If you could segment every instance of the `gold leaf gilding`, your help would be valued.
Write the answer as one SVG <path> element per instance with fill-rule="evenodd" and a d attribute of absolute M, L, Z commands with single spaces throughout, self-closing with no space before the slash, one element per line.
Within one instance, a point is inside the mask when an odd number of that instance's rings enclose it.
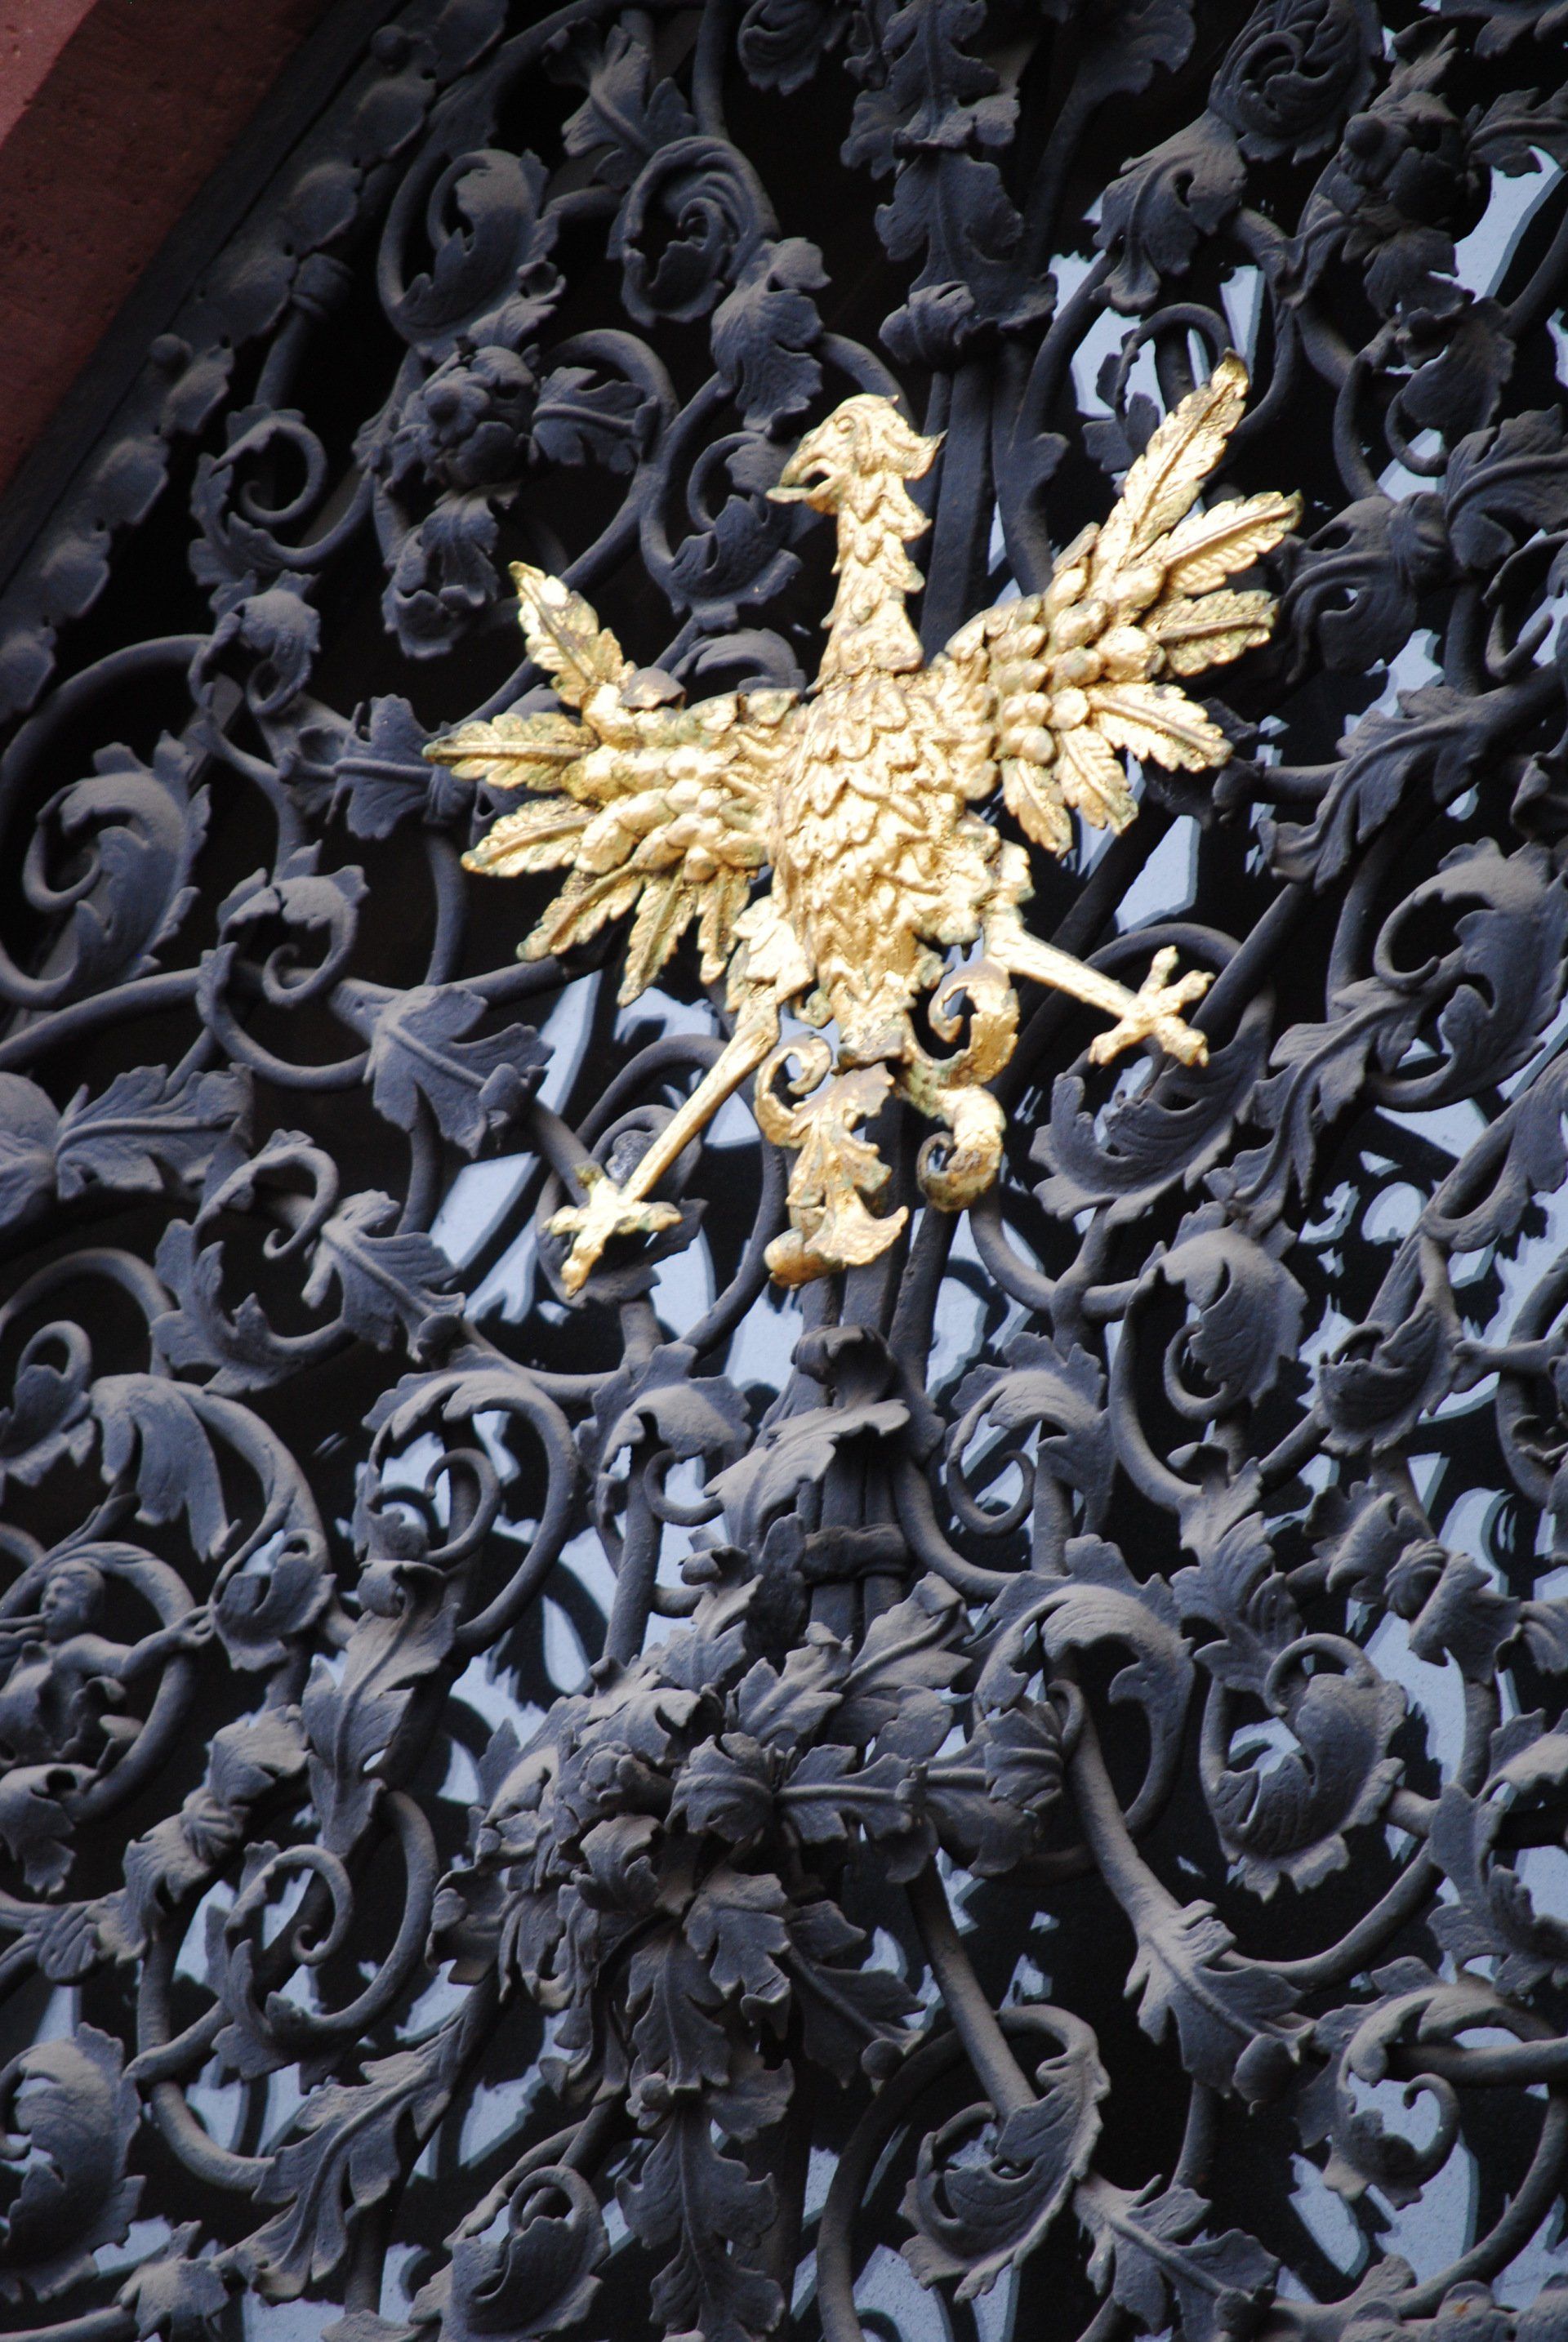
<path fill-rule="evenodd" d="M 695 921 L 705 982 L 727 972 L 733 1036 L 622 1187 L 590 1165 L 582 1199 L 550 1223 L 570 1244 L 562 1282 L 577 1292 L 613 1237 L 669 1226 L 677 1216 L 653 1190 L 721 1104 L 754 1074 L 762 1131 L 794 1153 L 789 1232 L 768 1248 L 774 1276 L 788 1284 L 872 1261 L 897 1238 L 908 1209 L 876 1210 L 889 1175 L 864 1128 L 895 1094 L 942 1126 L 921 1152 L 918 1177 L 932 1205 L 959 1211 L 995 1178 L 1004 1119 L 987 1085 L 1011 1056 L 1018 1014 L 1014 976 L 1068 992 L 1112 1018 L 1089 1052 L 1097 1063 L 1147 1040 L 1190 1065 L 1203 1062 L 1206 1044 L 1182 1015 L 1210 981 L 1161 950 L 1137 992 L 1029 935 L 1018 909 L 1030 892 L 1026 853 L 969 808 L 995 791 L 1030 839 L 1057 856 L 1071 846 L 1074 812 L 1094 827 L 1125 828 L 1138 808 L 1118 751 L 1189 772 L 1222 765 L 1230 744 L 1178 683 L 1267 640 L 1276 609 L 1268 593 L 1225 586 L 1295 525 L 1300 500 L 1270 493 L 1191 510 L 1243 409 L 1247 375 L 1233 354 L 1161 424 L 1129 471 L 1113 514 L 1064 552 L 1044 591 L 981 613 L 925 664 L 904 604 L 922 581 L 904 547 L 928 525 L 905 490 L 937 454 L 884 397 L 855 395 L 801 442 L 773 495 L 836 516 L 838 584 L 818 678 L 808 696 L 765 689 L 684 706 L 671 677 L 635 669 L 586 602 L 562 582 L 524 564 L 514 568 L 527 647 L 568 709 L 474 722 L 429 745 L 426 755 L 495 788 L 532 790 L 535 799 L 500 817 L 465 859 L 471 870 L 503 876 L 565 867 L 566 884 L 520 949 L 529 958 L 570 949 L 634 909 L 620 998 L 635 999 Z M 916 1036 L 913 1012 L 928 994 L 931 1030 L 955 1051 L 933 1056 Z M 784 1039 L 785 1010 L 836 1037 Z M 790 1061 L 799 1067 L 785 1105 L 775 1084 Z M 979 946 L 979 956 L 948 968 L 944 954 Z"/>

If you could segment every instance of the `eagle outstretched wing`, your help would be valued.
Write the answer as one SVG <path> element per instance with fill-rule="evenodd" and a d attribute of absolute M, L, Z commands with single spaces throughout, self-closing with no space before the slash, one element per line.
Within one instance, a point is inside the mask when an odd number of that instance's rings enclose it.
<path fill-rule="evenodd" d="M 776 688 L 715 696 L 686 709 L 677 685 L 659 670 L 637 670 L 584 600 L 558 579 L 521 563 L 513 567 L 529 654 L 553 678 L 564 708 L 473 722 L 426 746 L 425 756 L 496 790 L 530 792 L 531 800 L 500 817 L 464 860 L 474 871 L 501 876 L 564 869 L 566 882 L 519 950 L 526 959 L 568 950 L 636 906 L 619 997 L 629 1003 L 652 983 L 693 921 L 698 921 L 703 979 L 711 982 L 724 973 L 753 881 L 768 863 L 767 819 L 798 696 Z"/>
<path fill-rule="evenodd" d="M 1226 500 L 1196 514 L 1190 509 L 1243 413 L 1248 375 L 1233 353 L 1164 420 L 1126 475 L 1119 502 L 1104 524 L 1086 528 L 1059 557 L 1045 592 L 998 606 L 961 628 L 939 660 L 994 696 L 994 756 L 1005 803 L 1031 839 L 1055 855 L 1072 844 L 1071 811 L 1095 827 L 1124 828 L 1137 812 L 1118 750 L 1173 768 L 1206 769 L 1227 760 L 1230 742 L 1174 680 L 1233 659 L 1269 637 L 1277 606 L 1267 592 L 1229 589 L 1224 581 L 1276 545 L 1299 517 L 1300 497 L 1270 493 Z"/>

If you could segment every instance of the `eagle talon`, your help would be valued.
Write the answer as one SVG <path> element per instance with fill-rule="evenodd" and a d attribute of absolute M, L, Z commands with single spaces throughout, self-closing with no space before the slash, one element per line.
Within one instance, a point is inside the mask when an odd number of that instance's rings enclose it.
<path fill-rule="evenodd" d="M 1088 1053 L 1092 1063 L 1104 1065 L 1123 1051 L 1147 1039 L 1154 1039 L 1165 1052 L 1190 1066 L 1207 1063 L 1207 1036 L 1188 1026 L 1179 1013 L 1183 1006 L 1203 996 L 1213 979 L 1207 971 L 1190 971 L 1172 984 L 1169 980 L 1178 957 L 1174 947 L 1165 946 L 1156 953 L 1148 975 L 1117 1025 L 1094 1039 Z"/>
<path fill-rule="evenodd" d="M 560 1273 L 560 1283 L 570 1296 L 579 1293 L 614 1236 L 629 1234 L 654 1234 L 679 1224 L 681 1213 L 674 1204 L 645 1201 L 620 1188 L 600 1165 L 589 1161 L 579 1167 L 577 1176 L 588 1197 L 584 1205 L 565 1207 L 555 1213 L 546 1224 L 549 1235 L 574 1239 Z"/>

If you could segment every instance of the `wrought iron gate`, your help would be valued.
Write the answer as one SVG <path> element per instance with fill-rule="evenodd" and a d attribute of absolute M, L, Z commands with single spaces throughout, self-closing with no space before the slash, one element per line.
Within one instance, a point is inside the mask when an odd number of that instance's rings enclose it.
<path fill-rule="evenodd" d="M 0 602 L 5 709 L 0 1206 L 3 1228 L 0 2296 L 10 2331 L 357 2342 L 536 2335 L 894 2337 L 1444 2335 L 1557 2342 L 1568 2322 L 1558 2224 L 1568 2137 L 1568 1264 L 1561 1200 L 1568 1179 L 1568 106 L 1562 0 L 754 0 L 414 1 L 385 18 L 150 349 L 107 434 L 75 456 Z M 1218 776 L 1141 768 L 1138 821 L 1034 868 L 1034 931 L 1135 983 L 1159 947 L 1209 973 L 1206 1065 L 1091 1063 L 1092 1016 L 1035 995 L 1004 1074 L 1004 1174 L 962 1215 L 924 1203 L 907 1106 L 876 1126 L 907 1228 L 872 1263 L 787 1292 L 767 1280 L 789 1167 L 738 1098 L 676 1166 L 674 1224 L 615 1247 L 572 1300 L 550 1221 L 584 1159 L 630 1166 L 724 1046 L 724 1011 L 689 941 L 634 1006 L 616 1004 L 623 930 L 518 965 L 549 880 L 492 886 L 459 862 L 496 806 L 424 746 L 462 719 L 557 704 L 518 642 L 509 562 L 560 573 L 690 696 L 801 687 L 815 668 L 832 534 L 767 495 L 803 431 L 850 394 L 888 395 L 944 449 L 924 485 L 926 655 L 984 606 L 1038 593 L 1170 411 L 1233 346 L 1253 375 L 1225 486 L 1302 493 L 1301 528 L 1265 564 L 1281 622 L 1203 703 L 1233 748 Z"/>

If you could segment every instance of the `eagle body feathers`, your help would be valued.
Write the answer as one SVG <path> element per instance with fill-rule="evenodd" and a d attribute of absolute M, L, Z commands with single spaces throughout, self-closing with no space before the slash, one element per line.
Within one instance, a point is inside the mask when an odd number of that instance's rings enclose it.
<path fill-rule="evenodd" d="M 943 965 L 934 947 L 971 945 L 979 935 L 997 836 L 988 825 L 967 816 L 958 778 L 964 765 L 964 737 L 946 726 L 922 677 L 870 671 L 829 684 L 805 712 L 794 757 L 778 789 L 772 852 L 774 899 L 812 963 L 817 990 L 806 1007 L 808 1021 L 837 1025 L 841 1058 L 855 1065 L 904 1058 L 911 1043 L 910 1013 L 918 996 L 939 980 Z"/>

